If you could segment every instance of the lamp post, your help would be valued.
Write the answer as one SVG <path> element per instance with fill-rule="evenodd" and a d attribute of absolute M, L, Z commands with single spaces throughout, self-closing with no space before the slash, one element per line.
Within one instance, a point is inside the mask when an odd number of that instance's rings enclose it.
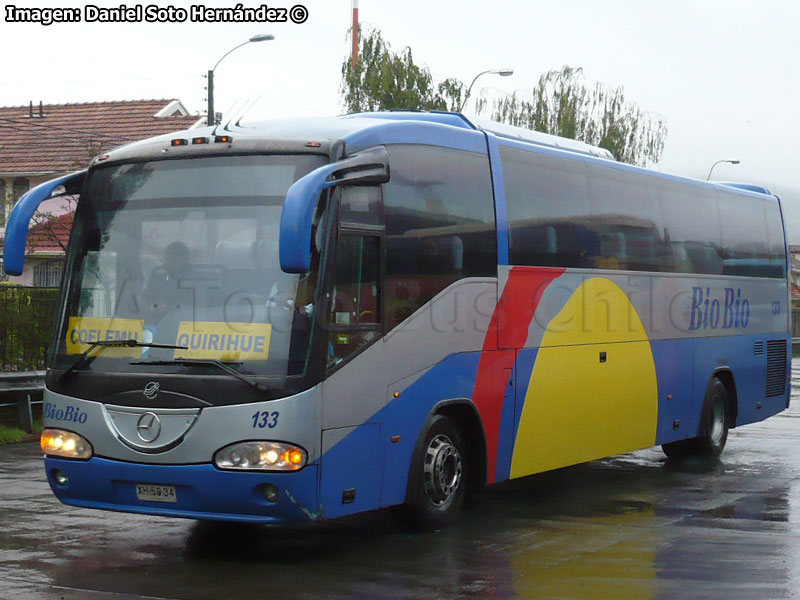
<path fill-rule="evenodd" d="M 208 71 L 207 116 L 207 125 L 215 125 L 214 106 L 214 72 L 223 59 L 237 49 L 247 44 L 251 43 L 274 40 L 274 35 L 270 34 L 261 34 L 253 36 L 248 40 L 238 45 L 230 50 L 219 59 L 212 69 Z"/>
<path fill-rule="evenodd" d="M 718 164 L 723 163 L 728 163 L 736 165 L 740 163 L 740 160 L 736 158 L 729 159 L 722 159 L 715 162 L 710 169 L 707 178 L 709 182 L 711 174 L 713 170 Z"/>
<path fill-rule="evenodd" d="M 468 89 L 464 99 L 459 107 L 459 112 L 463 111 L 464 108 L 470 96 L 472 88 L 479 77 L 486 74 L 495 74 L 504 77 L 508 76 L 513 75 L 514 71 L 513 69 L 489 69 L 491 70 L 486 70 L 477 74 L 472 81 Z"/>

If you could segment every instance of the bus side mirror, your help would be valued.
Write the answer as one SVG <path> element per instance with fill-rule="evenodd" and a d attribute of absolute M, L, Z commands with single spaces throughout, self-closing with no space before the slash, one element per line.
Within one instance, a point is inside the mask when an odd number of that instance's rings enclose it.
<path fill-rule="evenodd" d="M 281 215 L 279 246 L 280 267 L 284 272 L 301 274 L 309 272 L 311 261 L 312 227 L 321 194 L 324 190 L 338 185 L 371 184 L 379 184 L 389 181 L 388 153 L 382 145 L 355 154 L 340 161 L 320 167 L 295 182 L 288 190 Z"/>
<path fill-rule="evenodd" d="M 13 276 L 19 276 L 23 272 L 28 232 L 30 221 L 35 211 L 43 201 L 61 195 L 79 194 L 86 174 L 86 169 L 43 183 L 27 192 L 17 203 L 10 216 L 7 224 L 3 249 L 3 266 L 6 273 Z M 64 193 L 53 196 L 53 192 L 62 185 L 65 189 Z"/>

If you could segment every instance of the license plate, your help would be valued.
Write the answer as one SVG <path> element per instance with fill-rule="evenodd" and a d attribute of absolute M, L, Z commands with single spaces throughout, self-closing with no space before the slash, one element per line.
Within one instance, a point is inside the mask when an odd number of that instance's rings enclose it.
<path fill-rule="evenodd" d="M 140 500 L 158 502 L 169 502 L 173 503 L 177 502 L 177 498 L 176 491 L 174 486 L 143 484 L 135 484 L 137 498 Z"/>

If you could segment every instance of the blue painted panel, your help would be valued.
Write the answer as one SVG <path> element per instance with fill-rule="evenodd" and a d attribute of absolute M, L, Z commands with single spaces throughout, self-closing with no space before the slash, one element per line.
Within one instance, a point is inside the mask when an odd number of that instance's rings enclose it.
<path fill-rule="evenodd" d="M 381 428 L 379 423 L 370 423 L 346 429 L 351 431 L 338 443 L 324 454 L 321 461 L 321 477 L 320 492 L 322 511 L 325 518 L 334 518 L 378 508 L 382 477 L 381 468 L 383 461 L 382 451 Z M 355 500 L 347 504 L 342 504 L 344 490 L 355 490 Z M 323 447 L 327 436 L 339 434 L 338 430 L 323 431 Z"/>
<path fill-rule="evenodd" d="M 30 220 L 41 203 L 50 197 L 55 189 L 85 175 L 86 171 L 80 171 L 41 184 L 24 194 L 11 213 L 5 232 L 3 265 L 6 273 L 13 276 L 18 276 L 22 274 L 24 266 L 25 251 Z"/>
<path fill-rule="evenodd" d="M 418 121 L 436 123 L 467 129 L 475 129 L 471 122 L 466 119 L 462 114 L 439 111 L 422 112 L 416 111 L 391 111 L 389 112 L 376 112 L 356 113 L 344 116 L 343 119 L 360 118 L 378 119 L 409 122 L 407 121 Z"/>
<path fill-rule="evenodd" d="M 516 394 L 513 439 L 512 444 L 516 438 L 518 427 L 520 422 L 526 396 L 531 379 L 533 369 L 538 353 L 538 348 L 526 348 L 519 351 L 515 367 L 515 372 L 517 387 Z"/>
<path fill-rule="evenodd" d="M 720 368 L 729 368 L 733 375 L 738 398 L 738 407 L 737 426 L 762 420 L 786 408 L 787 395 L 765 398 L 766 376 L 766 347 L 761 355 L 754 355 L 754 342 L 781 339 L 788 340 L 788 335 L 762 334 L 754 335 L 700 339 L 695 340 L 695 357 L 694 392 L 696 398 L 701 405 L 709 378 L 714 371 Z"/>
<path fill-rule="evenodd" d="M 410 466 L 414 449 L 427 417 L 435 405 L 445 399 L 463 398 L 471 399 L 480 359 L 480 352 L 452 354 L 432 368 L 388 404 L 375 417 L 382 422 L 385 453 L 384 470 L 380 506 L 390 506 L 404 503 Z M 391 443 L 391 436 L 400 435 L 400 442 Z"/>
<path fill-rule="evenodd" d="M 733 182 L 716 182 L 718 184 L 736 188 L 759 193 L 767 195 L 772 195 L 771 191 L 767 188 L 763 186 L 754 184 L 743 183 Z"/>
<path fill-rule="evenodd" d="M 469 129 L 419 121 L 404 121 L 386 120 L 388 122 L 353 133 L 344 138 L 348 154 L 360 150 L 379 145 L 396 144 L 418 144 L 438 146 L 484 154 L 488 153 L 484 133 Z"/>
<path fill-rule="evenodd" d="M 695 341 L 691 339 L 653 340 L 651 346 L 656 367 L 658 394 L 658 422 L 656 440 L 658 445 L 697 435 L 699 431 L 702 396 L 699 405 L 694 392 L 693 379 L 694 362 L 693 357 Z M 673 425 L 674 420 L 680 420 L 680 427 L 674 430 Z"/>
<path fill-rule="evenodd" d="M 317 466 L 310 465 L 296 473 L 249 473 L 218 470 L 211 464 L 188 465 L 148 465 L 123 462 L 95 457 L 86 462 L 46 457 L 45 466 L 49 483 L 56 496 L 65 504 L 91 508 L 178 517 L 271 523 L 288 523 L 309 521 L 318 518 L 317 499 Z M 138 500 L 135 491 L 135 483 L 175 485 L 178 502 L 174 503 L 151 502 Z M 274 503 L 266 502 L 260 487 L 266 483 L 272 483 L 280 489 L 280 499 Z M 64 488 L 57 485 L 52 477 L 56 468 L 69 477 L 69 484 Z"/>
<path fill-rule="evenodd" d="M 503 174 L 497 139 L 493 134 L 485 132 L 487 141 L 495 203 L 495 212 L 498 248 L 497 253 L 499 265 L 509 265 L 509 234 Z"/>
<path fill-rule="evenodd" d="M 511 373 L 504 398 L 498 439 L 496 477 L 495 481 L 500 482 L 509 479 L 515 441 L 521 413 L 537 350 L 531 351 L 518 351 L 515 365 Z"/>

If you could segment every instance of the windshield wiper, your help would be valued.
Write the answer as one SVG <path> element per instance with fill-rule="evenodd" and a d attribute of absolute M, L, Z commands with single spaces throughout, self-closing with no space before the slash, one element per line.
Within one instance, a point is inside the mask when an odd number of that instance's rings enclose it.
<path fill-rule="evenodd" d="M 146 347 L 174 349 L 188 349 L 184 346 L 169 345 L 140 342 L 134 339 L 129 339 L 125 340 L 117 340 L 97 341 L 90 343 L 89 347 L 63 372 L 59 379 L 59 382 L 63 381 L 67 376 L 78 370 L 87 366 L 108 347 Z M 96 354 L 89 356 L 95 348 L 100 348 Z"/>
<path fill-rule="evenodd" d="M 268 391 L 269 388 L 265 387 L 254 379 L 238 371 L 232 367 L 216 359 L 199 359 L 177 358 L 170 360 L 133 361 L 129 364 L 142 365 L 170 365 L 174 364 L 191 366 L 210 365 L 214 366 L 222 370 L 259 391 Z"/>

